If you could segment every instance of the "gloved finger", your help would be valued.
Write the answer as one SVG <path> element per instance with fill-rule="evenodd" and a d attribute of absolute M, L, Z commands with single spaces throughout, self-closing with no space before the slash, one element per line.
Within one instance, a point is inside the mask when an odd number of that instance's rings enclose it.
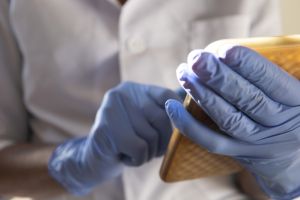
<path fill-rule="evenodd" d="M 233 70 L 242 76 L 250 82 L 259 88 L 268 96 L 275 101 L 279 102 L 283 104 L 291 106 L 295 106 L 300 105 L 300 91 L 299 93 L 300 84 L 298 80 L 290 75 L 286 72 L 265 58 L 254 51 L 248 48 L 240 46 L 236 46 L 229 48 L 226 52 L 225 48 L 224 58 L 220 59 Z M 222 52 L 222 48 L 220 51 Z"/>
<path fill-rule="evenodd" d="M 205 126 L 201 123 L 196 121 L 185 109 L 178 101 L 174 100 L 168 100 L 166 103 L 166 110 L 168 115 L 175 126 L 185 135 L 193 141 L 209 150 L 210 152 L 227 155 L 235 156 L 236 154 L 233 148 L 233 145 L 229 145 L 232 143 L 230 139 L 220 134 L 218 134 L 213 131 Z"/>
<path fill-rule="evenodd" d="M 160 144 L 158 154 L 158 156 L 162 155 L 165 151 L 167 147 L 172 133 L 172 129 L 170 121 L 165 111 L 165 102 L 169 99 L 174 99 L 181 100 L 177 93 L 171 90 L 160 87 L 154 86 L 149 86 L 148 90 L 148 94 L 155 104 L 161 108 L 161 110 L 156 112 L 155 114 L 151 108 L 151 106 L 148 106 L 149 110 L 144 113 L 147 113 L 149 121 L 151 122 L 153 127 L 158 131 L 160 138 Z"/>
<path fill-rule="evenodd" d="M 255 141 L 255 144 L 273 144 L 280 143 L 283 141 L 298 141 L 297 135 L 295 130 L 293 130 L 294 128 L 292 124 L 290 123 L 285 123 L 281 125 L 273 127 L 267 127 L 260 130 L 258 134 L 254 134 L 252 137 L 252 140 Z"/>
<path fill-rule="evenodd" d="M 253 134 L 251 137 L 255 143 L 260 144 L 271 143 L 276 144 L 274 143 L 279 143 L 283 141 L 298 141 L 298 137 L 299 137 L 297 133 L 297 124 L 300 124 L 300 117 L 299 115 L 300 111 L 300 107 L 294 107 L 295 108 L 291 109 L 291 114 L 297 116 L 292 118 L 291 118 L 284 123 L 280 125 L 272 127 L 259 127 L 258 134 Z M 298 115 L 297 115 L 293 112 L 298 112 Z"/>
<path fill-rule="evenodd" d="M 226 136 L 216 132 L 207 127 L 200 122 L 196 121 L 186 110 L 181 103 L 175 100 L 168 100 L 166 103 L 166 110 L 170 118 L 173 123 L 180 131 L 197 144 L 202 146 L 211 152 L 218 154 L 226 155 L 235 157 L 239 157 L 264 158 L 272 158 L 280 154 L 290 152 L 298 147 L 298 141 L 290 142 L 292 141 L 284 141 L 280 143 L 275 144 L 271 143 L 267 144 L 252 144 L 240 141 Z M 269 150 L 272 149 L 272 151 Z"/>
<path fill-rule="evenodd" d="M 212 54 L 207 52 L 203 52 L 197 61 L 191 66 L 194 73 L 199 77 L 200 81 L 210 88 L 229 102 L 235 106 L 240 110 L 245 113 L 251 118 L 257 122 L 262 124 L 266 126 L 274 126 L 282 123 L 287 120 L 279 115 L 282 112 L 287 108 L 281 104 L 272 100 L 259 89 L 241 76 L 232 70 Z M 279 117 L 271 118 L 276 115 Z"/>
<path fill-rule="evenodd" d="M 123 163 L 130 166 L 139 166 L 146 162 L 149 159 L 148 146 L 147 142 L 138 135 L 132 128 L 127 127 L 126 126 L 127 129 L 121 129 L 125 127 L 121 125 L 119 123 L 117 126 L 119 127 L 116 131 L 124 130 L 124 136 L 117 139 L 116 144 L 117 145 L 120 152 L 120 158 Z M 112 131 L 116 130 L 115 126 L 113 129 L 112 127 Z"/>
<path fill-rule="evenodd" d="M 165 103 L 168 99 L 176 99 L 180 100 L 180 97 L 173 91 L 165 88 L 154 86 L 148 86 L 148 90 L 147 91 L 150 98 L 158 105 L 162 108 L 164 109 Z"/>
<path fill-rule="evenodd" d="M 133 166 L 138 166 L 142 164 L 147 161 L 149 157 L 148 146 L 145 140 L 140 137 L 135 131 L 132 126 L 129 120 L 128 112 L 125 108 L 124 103 L 120 99 L 120 93 L 115 90 L 112 90 L 105 95 L 103 102 L 104 107 L 100 107 L 97 114 L 97 118 L 101 119 L 99 123 L 104 123 L 98 127 L 102 128 L 96 132 L 110 134 L 106 139 L 100 136 L 100 139 L 106 140 L 108 144 L 110 140 L 115 141 L 111 144 L 113 144 L 112 149 L 116 149 L 117 153 L 121 154 L 121 159 L 125 164 Z"/>
<path fill-rule="evenodd" d="M 181 64 L 176 71 L 178 77 L 181 85 L 188 90 L 190 94 L 197 103 L 211 118 L 218 126 L 222 130 L 232 137 L 237 138 L 241 140 L 251 142 L 255 142 L 251 136 L 255 134 L 258 129 L 260 125 L 254 122 L 245 115 L 214 92 L 201 83 L 197 76 L 193 73 L 189 73 L 186 64 Z"/>
<path fill-rule="evenodd" d="M 130 102 L 129 100 L 122 98 L 123 104 L 126 106 L 124 107 L 127 112 L 130 123 L 136 134 L 146 141 L 147 142 L 148 150 L 148 157 L 147 159 L 148 161 L 157 155 L 159 150 L 159 143 L 160 139 L 159 134 L 152 126 L 147 119 L 147 117 L 142 110 L 139 109 Z M 160 110 L 160 108 L 153 104 L 152 109 L 154 110 L 150 110 L 153 112 L 155 110 Z"/>
<path fill-rule="evenodd" d="M 157 155 L 158 156 L 160 156 L 164 154 L 166 150 L 169 143 L 170 138 L 172 134 L 172 128 L 171 123 L 164 109 L 162 109 L 156 113 L 160 116 L 156 118 L 151 122 L 152 124 L 159 133 L 160 138 L 159 143 L 159 149 Z"/>
<path fill-rule="evenodd" d="M 185 98 L 186 96 L 186 94 L 185 90 L 181 87 L 177 89 L 176 88 L 175 92 L 182 102 Z"/>
<path fill-rule="evenodd" d="M 158 140 L 158 147 L 156 156 L 161 156 L 165 151 L 167 147 L 172 133 L 172 129 L 170 121 L 165 111 L 165 109 L 160 108 L 155 102 L 151 101 L 150 101 L 145 104 L 143 108 L 144 114 L 145 115 L 148 122 L 156 131 L 158 135 L 159 139 Z"/>
<path fill-rule="evenodd" d="M 124 119 L 122 123 L 114 123 L 115 122 L 119 122 L 121 121 L 116 121 L 112 122 L 112 123 L 116 124 L 108 129 L 112 132 L 110 133 L 116 133 L 121 131 L 125 132 L 124 133 L 123 137 L 118 135 L 114 137 L 115 144 L 120 156 L 121 161 L 125 164 L 131 166 L 139 166 L 146 162 L 148 160 L 149 156 L 148 149 L 148 145 L 145 140 L 141 138 L 129 124 L 124 123 Z"/>

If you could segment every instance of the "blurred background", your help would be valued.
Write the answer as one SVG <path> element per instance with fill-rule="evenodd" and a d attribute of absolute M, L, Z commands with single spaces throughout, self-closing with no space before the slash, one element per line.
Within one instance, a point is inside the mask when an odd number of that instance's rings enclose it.
<path fill-rule="evenodd" d="M 300 4 L 300 0 L 281 0 L 282 24 L 283 34 L 300 34 L 300 21 L 299 23 L 300 15 L 300 10 L 299 12 Z"/>

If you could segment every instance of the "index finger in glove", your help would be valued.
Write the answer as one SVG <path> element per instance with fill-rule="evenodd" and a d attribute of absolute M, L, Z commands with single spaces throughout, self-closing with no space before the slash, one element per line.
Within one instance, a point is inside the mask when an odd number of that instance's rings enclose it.
<path fill-rule="evenodd" d="M 175 100 L 168 100 L 166 103 L 166 108 L 168 115 L 175 126 L 183 133 L 189 138 L 197 144 L 202 146 L 214 153 L 219 154 L 237 157 L 273 158 L 273 157 L 293 150 L 299 146 L 298 141 L 284 141 L 280 143 L 272 144 L 274 143 L 264 144 L 252 144 L 234 139 L 234 138 L 223 135 L 209 128 L 200 122 L 196 121 L 186 110 L 181 103 Z"/>

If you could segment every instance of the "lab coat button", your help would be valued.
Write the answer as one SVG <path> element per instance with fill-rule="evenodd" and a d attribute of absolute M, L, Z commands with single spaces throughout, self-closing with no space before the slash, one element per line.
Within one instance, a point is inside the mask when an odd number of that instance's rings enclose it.
<path fill-rule="evenodd" d="M 145 51 L 146 47 L 144 41 L 140 38 L 132 38 L 128 40 L 128 50 L 132 53 L 136 54 L 139 53 L 143 53 L 141 52 Z"/>

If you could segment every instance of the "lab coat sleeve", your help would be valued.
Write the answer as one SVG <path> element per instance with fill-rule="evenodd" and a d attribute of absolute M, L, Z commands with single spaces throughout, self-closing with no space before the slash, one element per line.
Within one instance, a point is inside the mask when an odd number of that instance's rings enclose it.
<path fill-rule="evenodd" d="M 282 24 L 281 20 L 280 5 L 280 1 L 278 0 L 257 0 L 259 1 L 255 1 L 255 3 L 251 2 L 252 4 L 252 12 L 253 14 L 250 26 L 250 37 L 269 36 L 274 36 L 281 35 L 282 33 L 281 28 L 282 30 L 281 24 Z"/>
<path fill-rule="evenodd" d="M 19 52 L 11 30 L 9 24 L 9 8 L 8 1 L 0 1 L 0 149 L 17 142 L 25 141 L 27 137 L 27 116 L 25 108 L 22 99 L 21 72 L 21 57 Z"/>

